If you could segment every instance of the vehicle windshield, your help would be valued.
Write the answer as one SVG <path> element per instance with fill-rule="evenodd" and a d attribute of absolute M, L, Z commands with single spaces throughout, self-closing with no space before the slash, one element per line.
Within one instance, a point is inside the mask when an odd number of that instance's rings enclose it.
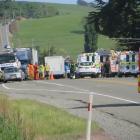
<path fill-rule="evenodd" d="M 0 57 L 0 64 L 6 63 L 10 63 L 15 62 L 16 59 L 14 54 L 1 54 Z"/>
<path fill-rule="evenodd" d="M 20 71 L 19 70 L 19 69 L 12 67 L 14 68 L 5 68 L 4 71 L 6 73 L 12 73 Z"/>
<path fill-rule="evenodd" d="M 94 64 L 91 62 L 83 62 L 79 64 L 81 65 L 79 66 L 90 66 Z"/>
<path fill-rule="evenodd" d="M 20 61 L 22 65 L 26 65 L 30 62 L 27 60 L 20 60 Z"/>

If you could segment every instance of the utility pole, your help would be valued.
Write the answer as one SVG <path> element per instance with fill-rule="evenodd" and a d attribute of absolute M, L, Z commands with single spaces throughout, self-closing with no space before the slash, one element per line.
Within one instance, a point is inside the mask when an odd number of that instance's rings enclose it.
<path fill-rule="evenodd" d="M 3 45 L 2 32 L 2 24 L 0 22 L 0 50 L 3 50 Z"/>
<path fill-rule="evenodd" d="M 88 110 L 89 114 L 88 118 L 87 127 L 86 140 L 91 140 L 91 129 L 92 115 L 92 109 L 93 99 L 93 95 L 94 94 L 90 93 L 89 97 Z"/>

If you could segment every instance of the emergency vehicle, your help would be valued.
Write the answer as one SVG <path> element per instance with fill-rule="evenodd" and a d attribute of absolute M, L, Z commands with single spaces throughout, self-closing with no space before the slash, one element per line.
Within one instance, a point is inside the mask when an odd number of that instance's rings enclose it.
<path fill-rule="evenodd" d="M 117 75 L 119 70 L 119 65 L 118 56 L 118 52 L 114 51 L 115 50 L 110 50 L 110 60 L 109 58 L 110 62 L 110 76 L 114 76 L 113 77 Z"/>
<path fill-rule="evenodd" d="M 79 54 L 77 58 L 77 63 L 76 74 L 78 77 L 82 77 L 89 76 L 93 78 L 94 77 L 99 77 L 99 76 L 101 72 L 100 62 L 100 58 L 98 54 L 96 53 L 81 53 L 83 54 Z"/>
<path fill-rule="evenodd" d="M 106 77 L 110 77 L 110 51 L 104 50 L 103 49 L 96 51 L 96 52 L 100 59 L 99 62 L 101 65 L 101 74 L 104 78 L 104 75 Z"/>
<path fill-rule="evenodd" d="M 96 52 L 92 53 L 84 53 L 78 56 L 78 62 L 84 62 L 88 61 L 93 63 L 94 70 L 93 68 L 92 71 L 94 71 L 94 75 L 96 76 L 97 74 L 97 78 L 101 73 L 101 66 L 103 66 L 104 68 L 104 72 L 105 76 L 109 76 L 108 77 L 117 75 L 118 73 L 119 66 L 118 61 L 118 52 L 113 51 L 115 50 L 109 50 L 111 51 L 100 49 L 102 50 L 97 50 Z M 82 68 L 84 71 L 88 71 L 88 69 L 84 70 L 86 69 Z M 78 70 L 80 69 L 78 66 Z M 108 65 L 108 68 L 105 67 L 107 67 Z"/>
<path fill-rule="evenodd" d="M 134 75 L 132 76 L 137 76 L 139 68 L 138 70 L 138 54 L 137 52 L 129 51 L 122 51 L 124 52 L 120 52 L 119 55 L 119 60 L 118 58 L 119 62 L 119 67 L 118 76 L 120 76 L 120 77 L 124 75 L 125 76 Z"/>

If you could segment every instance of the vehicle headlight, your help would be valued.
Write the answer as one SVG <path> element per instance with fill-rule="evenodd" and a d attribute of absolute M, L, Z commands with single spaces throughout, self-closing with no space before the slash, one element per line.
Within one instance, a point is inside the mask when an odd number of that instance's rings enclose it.
<path fill-rule="evenodd" d="M 17 75 L 17 78 L 20 78 L 21 76 L 21 74 L 19 72 Z"/>

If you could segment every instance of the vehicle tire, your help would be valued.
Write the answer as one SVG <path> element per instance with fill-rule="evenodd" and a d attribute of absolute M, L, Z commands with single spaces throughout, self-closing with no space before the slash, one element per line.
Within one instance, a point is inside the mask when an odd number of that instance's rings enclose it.
<path fill-rule="evenodd" d="M 4 83 L 7 83 L 7 80 L 4 80 Z"/>
<path fill-rule="evenodd" d="M 121 73 L 120 73 L 118 73 L 118 77 L 120 77 L 121 79 L 122 75 Z"/>
<path fill-rule="evenodd" d="M 21 78 L 17 80 L 21 82 L 23 79 Z"/>

